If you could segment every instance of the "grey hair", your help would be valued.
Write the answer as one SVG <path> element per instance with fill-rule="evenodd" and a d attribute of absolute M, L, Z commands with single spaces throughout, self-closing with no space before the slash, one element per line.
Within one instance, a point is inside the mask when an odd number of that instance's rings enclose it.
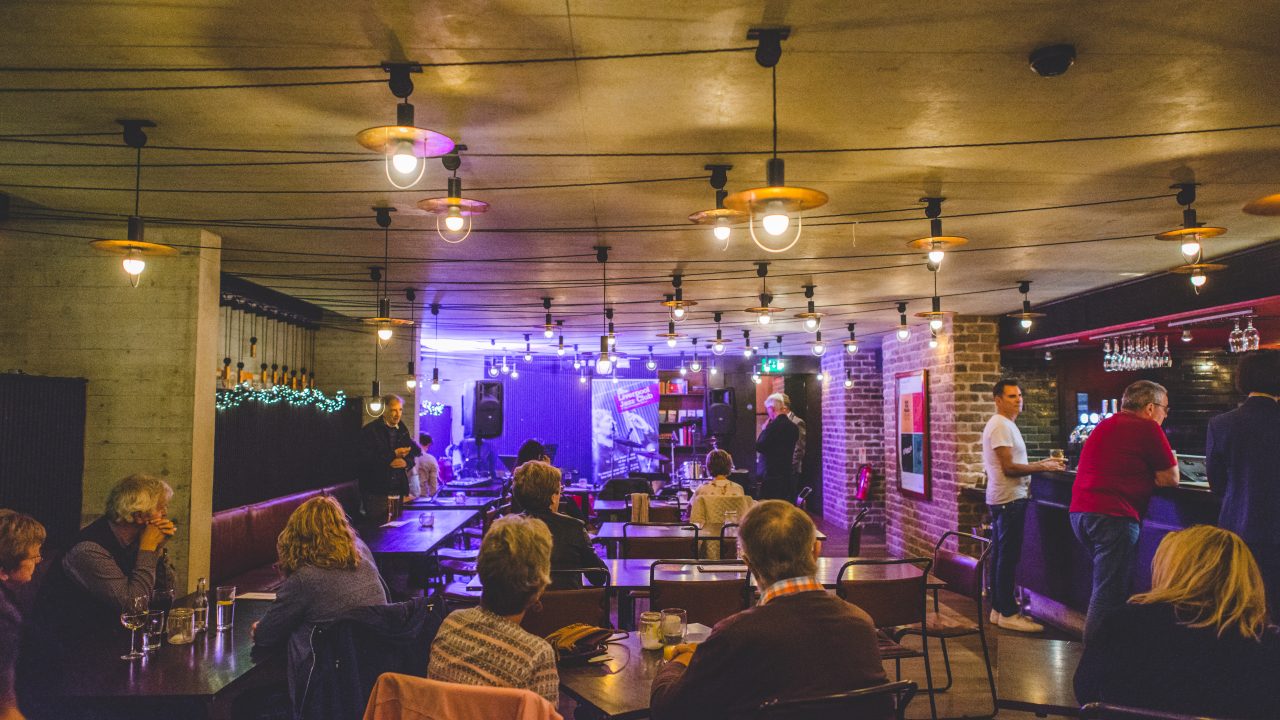
<path fill-rule="evenodd" d="M 478 556 L 477 571 L 483 586 L 481 597 L 481 605 L 497 615 L 514 615 L 524 610 L 537 599 L 550 582 L 552 536 L 546 524 L 539 520 L 516 515 L 509 515 L 494 521 L 484 536 Z"/>
<path fill-rule="evenodd" d="M 746 513 L 739 529 L 739 536 L 747 562 L 758 577 L 762 588 L 778 581 L 795 577 L 807 577 L 815 575 L 817 569 L 812 550 L 817 537 L 816 528 L 811 518 L 804 512 L 788 502 L 779 500 L 767 500 L 757 504 Z"/>
<path fill-rule="evenodd" d="M 1121 404 L 1122 409 L 1133 411 L 1139 411 L 1149 404 L 1156 403 L 1159 398 L 1164 397 L 1167 402 L 1168 392 L 1164 386 L 1149 380 L 1139 380 L 1130 384 L 1124 391 Z"/>
<path fill-rule="evenodd" d="M 119 523 L 132 523 L 136 513 L 147 513 L 157 509 L 162 502 L 167 504 L 175 492 L 168 484 L 156 477 L 145 474 L 134 474 L 119 481 L 110 491 L 106 501 L 105 514 L 109 521 Z"/>
<path fill-rule="evenodd" d="M 384 405 L 384 407 L 392 401 L 394 400 L 400 403 L 403 408 L 404 402 L 403 398 L 398 395 L 394 394 L 387 394 L 382 397 L 382 401 Z"/>
<path fill-rule="evenodd" d="M 766 398 L 764 402 L 766 406 L 771 402 L 778 403 L 781 408 L 789 410 L 790 406 L 789 397 L 783 393 L 773 393 Z"/>
<path fill-rule="evenodd" d="M 551 500 L 561 488 L 562 476 L 560 470 L 543 461 L 531 460 L 517 467 L 514 473 L 513 495 L 525 512 L 545 512 L 550 506 Z"/>

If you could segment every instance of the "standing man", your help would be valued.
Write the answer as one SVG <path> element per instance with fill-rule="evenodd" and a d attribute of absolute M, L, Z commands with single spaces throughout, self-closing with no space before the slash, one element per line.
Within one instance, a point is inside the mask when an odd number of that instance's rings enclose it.
<path fill-rule="evenodd" d="M 754 447 L 760 456 L 762 481 L 761 499 L 778 499 L 794 501 L 792 464 L 796 444 L 799 438 L 799 432 L 795 424 L 788 418 L 789 408 L 786 396 L 775 392 L 767 397 L 764 404 L 769 419 L 757 439 Z"/>
<path fill-rule="evenodd" d="M 1280 350 L 1262 350 L 1246 354 L 1241 360 L 1237 372 L 1237 388 L 1247 396 L 1240 407 L 1213 418 L 1209 423 L 1206 442 L 1207 474 L 1212 492 L 1222 497 L 1219 526 L 1240 535 L 1252 551 L 1262 573 L 1271 618 L 1280 617 L 1280 519 L 1280 395 Z"/>
<path fill-rule="evenodd" d="M 367 519 L 386 519 L 388 507 L 387 496 L 406 495 L 409 490 L 407 467 L 422 452 L 412 441 L 402 421 L 403 399 L 395 395 L 388 395 L 383 398 L 384 411 L 382 416 L 366 425 L 361 431 L 359 440 L 360 476 L 360 488 Z"/>
<path fill-rule="evenodd" d="M 1022 632 L 1041 632 L 1043 626 L 1021 615 L 1015 595 L 1015 576 L 1022 545 L 1028 499 L 1029 476 L 1036 472 L 1064 470 L 1062 462 L 1051 460 L 1028 463 L 1026 447 L 1020 431 L 1014 422 L 1023 409 L 1023 394 L 1016 379 L 1002 379 L 993 386 L 993 395 L 996 413 L 987 422 L 982 435 L 982 459 L 987 478 L 986 499 L 992 519 L 993 539 L 990 553 L 991 563 L 989 595 L 992 603 L 991 623 L 1006 629 Z"/>
<path fill-rule="evenodd" d="M 1085 442 L 1078 467 L 1069 510 L 1073 531 L 1093 559 L 1092 591 L 1089 603 L 1084 638 L 1086 642 L 1092 639 L 1107 612 L 1125 603 L 1129 595 L 1129 580 L 1140 529 L 1139 523 L 1155 487 L 1177 487 L 1179 476 L 1177 462 L 1161 426 L 1170 411 L 1167 389 L 1152 381 L 1140 380 L 1129 385 L 1124 392 L 1120 411 L 1098 424 Z"/>
<path fill-rule="evenodd" d="M 806 449 L 806 442 L 807 428 L 804 420 L 794 413 L 791 409 L 789 396 L 783 393 L 782 397 L 787 407 L 787 417 L 797 427 L 798 435 L 792 458 L 792 469 L 796 484 L 791 491 L 792 496 L 799 492 L 799 487 L 803 482 L 803 465 Z"/>
<path fill-rule="evenodd" d="M 409 495 L 417 497 L 432 497 L 438 492 L 439 468 L 437 460 L 429 451 L 433 441 L 432 437 L 426 433 L 420 433 L 419 438 L 420 455 L 415 462 L 414 472 L 409 475 Z"/>

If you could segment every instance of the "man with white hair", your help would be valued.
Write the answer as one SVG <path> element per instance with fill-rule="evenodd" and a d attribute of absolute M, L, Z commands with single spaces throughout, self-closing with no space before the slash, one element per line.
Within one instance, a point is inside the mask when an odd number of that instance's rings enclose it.
<path fill-rule="evenodd" d="M 821 548 L 814 524 L 807 514 L 786 502 L 774 500 L 761 502 L 746 513 L 739 530 L 743 558 L 762 592 L 758 605 L 721 621 L 703 643 L 676 645 L 673 660 L 658 671 L 651 689 L 650 709 L 655 720 L 734 717 L 750 715 L 764 700 L 812 697 L 856 690 L 886 682 L 873 620 L 864 610 L 825 591 L 814 577 Z M 815 670 L 814 660 L 839 658 Z"/>
<path fill-rule="evenodd" d="M 760 457 L 761 499 L 771 499 L 794 500 L 794 481 L 793 462 L 796 445 L 799 439 L 799 432 L 796 426 L 788 417 L 789 407 L 786 396 L 780 392 L 768 396 L 764 403 L 768 419 L 755 444 L 755 448 Z"/>
<path fill-rule="evenodd" d="M 384 410 L 382 416 L 365 425 L 360 432 L 358 444 L 360 475 L 359 481 L 366 517 L 384 522 L 387 517 L 389 496 L 406 496 L 409 492 L 408 471 L 423 451 L 412 440 L 402 419 L 404 408 L 404 400 L 397 395 L 385 395 L 383 399 Z"/>

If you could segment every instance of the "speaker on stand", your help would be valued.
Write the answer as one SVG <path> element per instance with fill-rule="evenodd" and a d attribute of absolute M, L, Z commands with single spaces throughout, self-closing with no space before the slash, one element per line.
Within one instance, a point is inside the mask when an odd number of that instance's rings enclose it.
<path fill-rule="evenodd" d="M 489 439 L 501 436 L 503 429 L 503 384 L 499 381 L 490 381 L 482 380 L 475 383 L 473 427 L 473 436 L 478 439 Z"/>
<path fill-rule="evenodd" d="M 719 389 L 710 389 L 709 394 L 710 404 L 707 417 L 707 434 L 713 436 L 725 436 L 734 434 L 736 427 L 735 416 L 736 410 L 733 386 Z"/>

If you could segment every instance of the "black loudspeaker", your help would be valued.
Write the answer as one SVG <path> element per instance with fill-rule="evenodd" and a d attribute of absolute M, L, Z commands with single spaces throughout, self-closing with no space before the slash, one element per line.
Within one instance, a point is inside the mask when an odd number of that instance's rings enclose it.
<path fill-rule="evenodd" d="M 477 381 L 475 385 L 475 395 L 473 425 L 473 437 L 484 439 L 495 438 L 501 436 L 503 429 L 503 386 L 501 382 L 495 381 Z"/>
<path fill-rule="evenodd" d="M 707 432 L 712 435 L 732 435 L 735 431 L 735 417 L 736 411 L 733 387 L 710 390 L 710 405 L 707 420 Z"/>

